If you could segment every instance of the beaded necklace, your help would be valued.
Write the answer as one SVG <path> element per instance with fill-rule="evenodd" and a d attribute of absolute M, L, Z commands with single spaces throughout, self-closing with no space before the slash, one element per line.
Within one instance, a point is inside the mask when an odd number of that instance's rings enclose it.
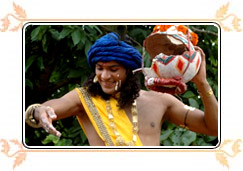
<path fill-rule="evenodd" d="M 137 112 L 136 99 L 132 104 L 131 110 L 132 116 L 132 120 L 133 128 L 132 133 L 133 131 L 132 139 L 131 141 L 125 142 L 124 138 L 121 136 L 117 129 L 114 121 L 114 117 L 111 110 L 110 100 L 106 100 L 106 109 L 108 114 L 109 124 L 116 138 L 115 143 L 116 146 L 133 146 L 135 145 L 137 140 L 138 126 L 138 116 Z"/>

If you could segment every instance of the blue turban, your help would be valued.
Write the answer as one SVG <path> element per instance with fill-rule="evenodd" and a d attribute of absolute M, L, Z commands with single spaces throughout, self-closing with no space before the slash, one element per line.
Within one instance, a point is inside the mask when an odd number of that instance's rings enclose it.
<path fill-rule="evenodd" d="M 95 64 L 100 61 L 103 62 L 115 61 L 127 68 L 134 70 L 134 69 L 141 68 L 142 62 L 142 57 L 138 51 L 138 50 L 133 47 L 125 42 L 120 40 L 118 34 L 114 33 L 109 33 L 99 39 L 93 44 L 88 52 L 88 62 L 89 66 L 93 69 L 95 68 Z"/>

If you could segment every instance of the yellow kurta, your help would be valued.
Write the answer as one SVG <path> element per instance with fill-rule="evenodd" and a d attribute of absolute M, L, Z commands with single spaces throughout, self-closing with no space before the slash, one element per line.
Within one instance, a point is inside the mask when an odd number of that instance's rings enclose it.
<path fill-rule="evenodd" d="M 93 106 L 88 102 L 86 95 L 82 93 L 80 89 L 76 88 L 76 90 L 79 96 L 81 102 L 94 128 L 98 134 L 100 138 L 104 141 L 106 145 L 111 146 L 115 144 L 115 140 L 116 136 L 114 134 L 112 129 L 110 128 L 109 123 L 108 115 L 106 109 L 106 101 L 102 98 L 99 96 L 94 97 L 90 96 L 89 97 L 93 103 L 98 113 L 94 115 L 95 111 L 93 110 L 92 110 L 90 106 Z M 117 130 L 124 139 L 127 142 L 132 141 L 133 131 L 133 127 L 127 115 L 123 109 L 119 109 L 117 100 L 111 97 L 110 102 L 112 113 L 114 117 L 114 122 L 116 126 Z M 81 126 L 85 133 L 86 135 L 86 132 L 82 122 L 82 118 L 78 116 L 78 120 Z M 137 137 L 136 146 L 142 146 L 141 140 L 139 139 L 138 135 L 136 135 Z M 100 126 L 98 125 L 102 125 L 102 123 L 104 127 Z M 100 118 L 102 120 L 99 120 L 99 116 Z M 102 121 L 101 123 L 99 122 Z"/>

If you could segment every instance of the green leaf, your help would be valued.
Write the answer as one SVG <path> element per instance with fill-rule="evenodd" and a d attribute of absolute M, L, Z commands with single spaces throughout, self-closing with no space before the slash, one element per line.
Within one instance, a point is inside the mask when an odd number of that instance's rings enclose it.
<path fill-rule="evenodd" d="M 37 38 L 39 32 L 41 28 L 40 26 L 36 27 L 31 33 L 31 40 L 34 41 L 38 40 L 38 36 Z"/>
<path fill-rule="evenodd" d="M 44 70 L 45 66 L 44 68 L 43 58 L 41 57 L 40 56 L 37 60 L 37 64 L 39 68 L 41 71 Z"/>
<path fill-rule="evenodd" d="M 85 52 L 86 56 L 88 56 L 88 52 L 92 45 L 90 41 L 86 41 L 85 46 Z"/>
<path fill-rule="evenodd" d="M 94 25 L 89 25 L 85 26 L 85 29 L 90 33 L 93 35 L 96 35 L 97 33 L 96 29 L 95 29 Z"/>
<path fill-rule="evenodd" d="M 173 129 L 177 126 L 176 125 L 170 122 L 167 122 L 167 129 Z"/>
<path fill-rule="evenodd" d="M 94 25 L 94 28 L 100 33 L 98 34 L 102 34 L 102 32 L 99 28 L 98 26 Z"/>
<path fill-rule="evenodd" d="M 73 30 L 67 27 L 64 27 L 60 33 L 58 39 L 60 40 L 68 36 L 72 31 Z"/>
<path fill-rule="evenodd" d="M 81 50 L 85 47 L 84 46 L 83 40 L 85 43 L 85 36 L 77 45 L 77 50 Z"/>
<path fill-rule="evenodd" d="M 87 76 L 82 75 L 81 78 L 81 82 L 80 80 L 81 85 L 87 80 Z"/>
<path fill-rule="evenodd" d="M 79 131 L 73 132 L 69 132 L 68 134 L 68 138 L 73 138 L 78 136 L 79 135 L 80 135 L 81 128 L 80 127 Z"/>
<path fill-rule="evenodd" d="M 44 36 L 46 32 L 49 27 L 48 25 L 41 25 L 43 26 L 39 26 L 41 27 L 40 31 L 38 35 L 38 39 L 40 42 L 43 38 L 43 34 Z"/>
<path fill-rule="evenodd" d="M 55 144 L 55 146 L 72 146 L 73 144 L 72 145 L 72 140 L 70 139 L 66 139 L 64 138 L 62 139 Z"/>
<path fill-rule="evenodd" d="M 181 137 L 181 142 L 182 142 L 184 146 L 189 146 L 192 142 L 196 140 L 196 133 L 188 130 L 186 132 L 185 131 Z"/>
<path fill-rule="evenodd" d="M 136 28 L 132 30 L 130 34 L 133 36 L 131 37 L 136 37 L 142 35 L 144 36 L 142 37 L 146 37 L 146 31 L 143 29 L 140 28 Z"/>
<path fill-rule="evenodd" d="M 214 84 L 213 86 L 213 90 L 216 98 L 218 98 L 218 85 Z"/>
<path fill-rule="evenodd" d="M 60 34 L 57 30 L 53 29 L 50 29 L 49 31 L 51 34 L 53 39 L 58 40 L 59 40 L 59 34 Z"/>
<path fill-rule="evenodd" d="M 28 69 L 32 64 L 38 56 L 39 55 L 34 55 L 30 57 L 29 57 L 25 63 L 25 73 L 26 73 Z"/>
<path fill-rule="evenodd" d="M 74 32 L 73 31 L 71 35 L 73 42 L 74 46 L 75 46 L 80 42 L 83 37 L 83 35 L 84 35 L 82 31 L 78 29 L 77 28 Z"/>
<path fill-rule="evenodd" d="M 25 79 L 25 87 L 31 87 L 29 88 L 33 89 L 33 84 L 29 79 Z"/>
<path fill-rule="evenodd" d="M 51 73 L 50 79 L 49 77 L 49 82 L 52 83 L 57 82 L 60 78 L 61 77 L 61 73 L 59 71 L 55 70 Z"/>
<path fill-rule="evenodd" d="M 197 108 L 199 108 L 199 104 L 198 103 L 195 99 L 191 98 L 188 99 L 190 106 Z"/>
<path fill-rule="evenodd" d="M 25 143 L 28 144 L 29 143 L 29 139 L 27 138 L 25 138 Z"/>
<path fill-rule="evenodd" d="M 180 129 L 175 129 L 174 133 L 172 134 L 171 134 L 170 138 L 172 141 L 174 146 L 180 146 L 181 144 L 181 138 L 182 132 L 178 130 Z"/>
<path fill-rule="evenodd" d="M 197 138 L 195 142 L 195 145 L 200 146 L 212 146 L 212 144 L 205 142 L 205 140 L 204 139 L 200 137 L 201 138 Z"/>
<path fill-rule="evenodd" d="M 79 70 L 73 70 L 75 69 L 71 70 L 70 71 L 67 77 L 68 78 L 80 78 L 82 74 L 83 73 Z"/>
<path fill-rule="evenodd" d="M 67 132 L 68 132 L 68 137 L 71 138 L 77 137 L 80 133 L 81 129 L 81 127 L 79 126 L 75 126 L 71 127 Z"/>
<path fill-rule="evenodd" d="M 42 41 L 42 45 L 43 51 L 47 53 L 48 44 L 47 41 L 47 35 L 45 34 Z"/>
<path fill-rule="evenodd" d="M 43 35 L 44 35 L 47 30 L 49 26 L 45 25 L 40 25 L 42 26 L 37 26 L 31 33 L 31 40 L 33 41 L 35 41 L 40 40 L 38 41 L 42 40 Z"/>
<path fill-rule="evenodd" d="M 208 143 L 209 142 L 215 141 L 213 140 L 217 139 L 217 136 L 213 136 L 205 135 L 204 139 L 206 140 L 204 141 Z"/>
<path fill-rule="evenodd" d="M 144 59 L 144 63 L 145 67 L 150 67 L 152 62 L 151 63 L 150 57 L 148 53 L 145 53 Z"/>
<path fill-rule="evenodd" d="M 187 91 L 181 96 L 184 98 L 190 98 L 195 97 L 195 94 L 191 91 Z"/>
<path fill-rule="evenodd" d="M 160 137 L 160 141 L 164 141 L 165 140 L 170 136 L 173 131 L 174 130 L 164 130 L 166 131 L 162 131 L 162 133 Z"/>
<path fill-rule="evenodd" d="M 82 141 L 83 144 L 87 139 L 87 138 L 83 130 L 82 131 L 81 129 L 80 134 Z"/>
<path fill-rule="evenodd" d="M 166 146 L 173 146 L 173 142 L 169 139 L 167 139 L 163 141 L 163 145 Z"/>
<path fill-rule="evenodd" d="M 46 137 L 42 142 L 42 144 L 46 144 L 51 143 L 51 142 L 55 144 L 59 141 L 59 137 L 58 137 L 54 135 L 50 134 L 47 136 Z"/>
<path fill-rule="evenodd" d="M 211 62 L 214 66 L 217 66 L 217 61 L 214 56 L 214 55 L 211 54 L 209 57 Z"/>
<path fill-rule="evenodd" d="M 34 133 L 37 138 L 40 138 L 41 135 L 39 131 L 37 130 L 35 130 Z"/>
<path fill-rule="evenodd" d="M 210 24 L 207 28 L 208 31 L 212 31 L 213 32 L 218 33 L 218 28 L 217 27 L 212 25 L 211 27 Z"/>

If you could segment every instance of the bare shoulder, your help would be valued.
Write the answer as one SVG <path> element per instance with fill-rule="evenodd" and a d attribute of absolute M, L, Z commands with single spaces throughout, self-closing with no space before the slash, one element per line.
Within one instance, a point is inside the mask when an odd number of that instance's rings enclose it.
<path fill-rule="evenodd" d="M 64 102 L 65 100 L 66 105 L 69 105 L 70 107 L 74 107 L 79 110 L 82 111 L 83 111 L 83 106 L 80 100 L 79 96 L 78 91 L 77 89 L 73 89 L 62 97 L 61 98 Z"/>
<path fill-rule="evenodd" d="M 157 126 L 156 133 L 160 132 L 160 127 L 163 122 L 164 119 L 166 119 L 166 110 L 167 112 L 169 106 L 167 101 L 166 98 L 168 95 L 164 93 L 160 93 L 152 91 L 147 91 L 142 90 L 140 91 L 140 95 L 137 99 L 137 107 L 140 120 L 141 123 L 139 124 L 145 125 L 149 125 L 146 127 L 146 130 L 143 129 L 143 131 L 149 130 L 150 133 L 155 130 L 150 128 L 154 128 L 153 126 L 151 127 L 151 123 Z"/>
<path fill-rule="evenodd" d="M 78 93 L 76 89 L 74 89 L 72 90 L 63 96 L 62 98 L 68 101 L 71 101 L 76 103 L 80 102 Z"/>
<path fill-rule="evenodd" d="M 177 111 L 183 111 L 184 109 L 184 104 L 172 95 L 166 93 L 162 93 L 153 91 L 145 91 L 141 90 L 140 93 L 140 95 L 137 101 L 138 106 L 142 112 L 145 111 L 149 112 L 153 111 L 153 114 L 159 116 L 156 118 L 162 118 L 168 120 L 166 119 L 173 118 L 170 116 L 175 116 L 171 114 L 177 113 L 181 113 Z"/>
<path fill-rule="evenodd" d="M 157 102 L 161 104 L 168 105 L 174 100 L 177 99 L 171 95 L 166 93 L 162 93 L 153 91 L 149 91 L 141 90 L 140 92 L 140 96 L 138 97 L 142 100 L 140 101 L 151 102 Z"/>

